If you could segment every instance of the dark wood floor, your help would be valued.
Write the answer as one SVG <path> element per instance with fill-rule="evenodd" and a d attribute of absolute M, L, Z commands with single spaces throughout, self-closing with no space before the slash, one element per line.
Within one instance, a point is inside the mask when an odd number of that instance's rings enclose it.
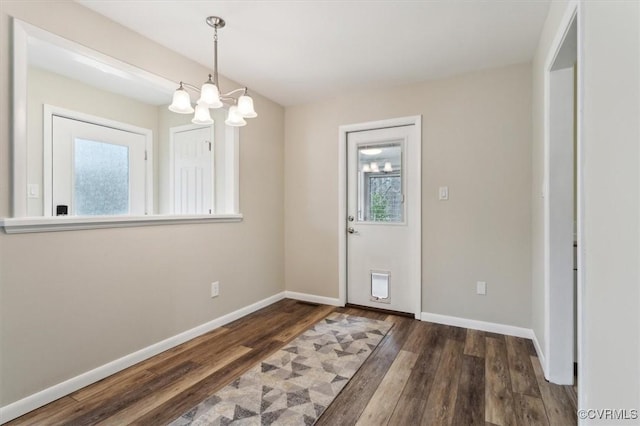
<path fill-rule="evenodd" d="M 318 421 L 318 425 L 415 425 L 572 425 L 577 423 L 574 387 L 552 385 L 545 381 L 531 340 L 417 321 L 410 318 L 350 308 L 316 306 L 291 300 L 284 300 L 165 352 L 12 421 L 9 425 L 90 425 L 122 425 L 126 424 L 161 425 L 170 422 L 292 339 L 304 330 L 334 310 L 393 322 L 392 329 Z"/>

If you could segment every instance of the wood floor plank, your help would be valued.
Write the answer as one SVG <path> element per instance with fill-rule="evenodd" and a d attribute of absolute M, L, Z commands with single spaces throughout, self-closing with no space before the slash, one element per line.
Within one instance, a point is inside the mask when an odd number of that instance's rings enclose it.
<path fill-rule="evenodd" d="M 519 420 L 518 424 L 524 426 L 548 426 L 549 424 L 545 410 L 544 404 L 541 398 L 523 394 L 515 393 L 514 396 L 514 401 L 518 418 Z"/>
<path fill-rule="evenodd" d="M 412 352 L 416 354 L 420 354 L 425 348 L 428 343 L 427 341 L 429 333 L 430 323 L 419 321 L 415 321 L 411 323 L 411 330 L 408 338 L 402 349 L 406 351 Z"/>
<path fill-rule="evenodd" d="M 46 426 L 63 424 L 69 417 L 81 407 L 81 403 L 68 396 L 52 402 L 39 409 L 26 414 L 14 420 L 4 424 L 4 426 L 41 425 Z"/>
<path fill-rule="evenodd" d="M 281 315 L 286 316 L 291 313 L 297 312 L 301 309 L 306 309 L 309 305 L 303 305 L 299 303 L 299 301 L 291 299 L 284 299 L 280 301 L 264 308 L 249 314 L 230 323 L 224 326 L 235 332 L 238 332 L 240 328 L 246 328 L 250 323 L 258 324 L 263 322 L 267 319 L 276 315 L 280 316 Z"/>
<path fill-rule="evenodd" d="M 437 371 L 431 389 L 422 419 L 422 424 L 437 425 L 449 425 L 453 421 L 455 402 L 456 402 L 464 343 L 458 340 L 448 339 L 445 344 Z"/>
<path fill-rule="evenodd" d="M 484 358 L 485 354 L 485 335 L 483 331 L 468 329 L 466 335 L 464 353 L 466 355 L 480 357 Z"/>
<path fill-rule="evenodd" d="M 345 313 L 346 314 L 360 316 L 371 319 L 380 320 L 385 320 L 388 316 L 388 314 L 373 310 L 364 310 L 360 308 L 352 307 L 348 306 L 344 308 L 337 308 L 337 312 Z"/>
<path fill-rule="evenodd" d="M 197 337 L 148 359 L 137 364 L 130 368 L 153 371 L 161 373 L 174 367 L 184 361 L 185 353 L 191 354 L 200 347 L 210 347 L 212 341 L 217 341 L 222 336 L 230 331 L 227 327 L 220 327 L 216 329 Z M 174 359 L 178 362 L 170 362 L 169 359 Z M 163 367 L 158 365 L 163 364 Z"/>
<path fill-rule="evenodd" d="M 528 346 L 525 339 L 511 336 L 506 336 L 506 342 L 507 352 L 511 382 L 513 392 L 520 393 L 536 397 L 541 396 L 537 381 L 533 369 L 530 358 Z"/>
<path fill-rule="evenodd" d="M 427 372 L 435 375 L 436 370 L 440 361 L 439 357 L 449 336 L 447 326 L 431 323 L 427 333 L 426 346 L 421 355 L 416 362 L 415 369 L 421 372 Z M 437 358 L 433 356 L 435 352 L 438 356 Z"/>
<path fill-rule="evenodd" d="M 390 418 L 417 358 L 417 353 L 401 350 L 396 357 L 393 363 L 382 380 L 376 391 L 368 403 L 356 424 L 361 426 L 378 425 L 386 425 Z"/>
<path fill-rule="evenodd" d="M 165 387 L 170 385 L 189 372 L 199 368 L 199 364 L 188 361 L 161 376 L 156 377 L 142 386 L 133 388 L 119 395 L 114 396 L 103 403 L 90 409 L 85 410 L 69 422 L 75 426 L 92 425 L 98 423 L 144 398 L 148 395 L 159 391 Z"/>
<path fill-rule="evenodd" d="M 506 344 L 502 341 L 492 338 L 486 338 L 485 375 L 486 386 L 485 387 L 485 420 L 492 423 L 502 426 L 513 425 L 517 424 L 513 398 L 511 388 L 509 368 L 507 357 Z"/>
<path fill-rule="evenodd" d="M 571 402 L 572 406 L 577 408 L 578 403 L 577 390 L 577 385 L 572 385 L 574 386 L 563 386 L 563 387 L 567 394 Z"/>
<path fill-rule="evenodd" d="M 555 385 L 546 381 L 541 366 L 537 357 L 530 357 L 542 397 L 548 419 L 551 426 L 556 426 L 573 425 L 577 424 L 576 408 L 569 397 L 563 386 Z"/>
<path fill-rule="evenodd" d="M 360 416 L 379 385 L 382 379 L 392 364 L 408 336 L 412 319 L 398 316 L 394 325 L 378 346 L 344 388 L 318 420 L 317 425 L 354 425 Z"/>
<path fill-rule="evenodd" d="M 395 409 L 388 424 L 395 425 L 416 424 L 420 423 L 427 404 L 427 400 L 440 361 L 443 348 L 446 341 L 446 329 L 438 324 L 430 324 L 426 331 L 427 335 L 423 349 L 420 354 L 414 365 L 413 371 L 406 384 L 401 394 Z"/>
<path fill-rule="evenodd" d="M 99 395 L 107 399 L 111 395 L 115 395 L 120 393 L 140 384 L 148 381 L 157 376 L 149 371 L 136 368 L 130 368 L 118 374 L 110 376 L 96 383 L 81 389 L 69 395 L 71 397 L 77 401 L 81 402 Z"/>
<path fill-rule="evenodd" d="M 467 329 L 459 327 L 446 325 L 442 325 L 442 327 L 446 330 L 448 339 L 457 340 L 463 342 L 465 342 Z"/>
<path fill-rule="evenodd" d="M 331 306 L 325 306 L 318 306 L 313 312 L 289 326 L 274 336 L 273 338 L 282 342 L 288 342 L 298 335 L 302 333 L 307 329 L 324 318 L 331 313 L 335 309 Z"/>
<path fill-rule="evenodd" d="M 176 395 L 188 389 L 240 357 L 251 351 L 248 347 L 241 346 L 231 348 L 220 355 L 217 362 L 212 365 L 203 365 L 196 369 L 189 371 L 173 383 L 152 393 L 121 410 L 97 424 L 101 426 L 129 424 L 144 415 L 166 402 Z"/>
<path fill-rule="evenodd" d="M 482 358 L 470 355 L 463 355 L 454 416 L 452 424 L 472 426 L 485 424 L 485 404 L 484 400 L 485 380 L 485 363 L 484 354 Z"/>
<path fill-rule="evenodd" d="M 485 331 L 484 332 L 485 338 L 489 338 L 488 337 L 496 339 L 504 342 L 506 337 L 505 335 L 491 332 Z"/>
<path fill-rule="evenodd" d="M 534 356 L 537 357 L 538 355 L 533 342 L 531 339 L 525 339 L 527 348 L 530 356 Z"/>
<path fill-rule="evenodd" d="M 267 357 L 282 347 L 282 342 L 273 340 L 266 340 L 260 345 L 255 347 L 249 352 L 194 385 L 190 388 L 176 395 L 167 401 L 134 421 L 130 424 L 141 425 L 156 425 L 165 424 L 172 421 L 197 404 L 222 388 L 249 369 L 258 362 Z"/>

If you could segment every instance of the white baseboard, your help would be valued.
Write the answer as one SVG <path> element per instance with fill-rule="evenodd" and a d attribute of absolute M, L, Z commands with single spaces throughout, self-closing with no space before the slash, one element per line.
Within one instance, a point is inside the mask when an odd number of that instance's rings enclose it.
<path fill-rule="evenodd" d="M 284 293 L 286 298 L 294 299 L 308 302 L 321 304 L 333 306 L 343 306 L 338 298 L 333 298 L 309 294 L 290 291 L 285 291 Z"/>
<path fill-rule="evenodd" d="M 7 422 L 82 388 L 171 348 L 238 319 L 285 298 L 285 291 L 277 294 L 227 314 L 201 325 L 127 355 L 82 374 L 55 385 L 10 404 L 0 408 L 0 424 Z"/>
<path fill-rule="evenodd" d="M 432 313 L 422 312 L 420 320 L 441 324 L 467 328 L 471 329 L 484 331 L 525 338 L 532 339 L 535 337 L 532 329 L 525 328 L 497 323 L 488 322 Z"/>
<path fill-rule="evenodd" d="M 548 379 L 547 374 L 547 370 L 546 359 L 538 340 L 536 334 L 532 331 L 533 335 L 532 340 L 542 368 L 545 379 L 549 380 Z"/>

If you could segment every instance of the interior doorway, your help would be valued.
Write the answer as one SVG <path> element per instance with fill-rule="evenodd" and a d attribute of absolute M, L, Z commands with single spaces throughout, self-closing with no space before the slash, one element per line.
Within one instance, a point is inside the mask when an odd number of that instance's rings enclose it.
<path fill-rule="evenodd" d="M 578 204 L 578 163 L 577 158 L 579 138 L 578 129 L 578 35 L 577 11 L 573 10 L 566 22 L 562 36 L 548 63 L 545 79 L 547 101 L 546 110 L 545 169 L 545 221 L 545 349 L 544 360 L 547 379 L 556 384 L 570 385 L 574 383 L 574 364 L 578 359 L 578 297 L 577 278 L 579 267 L 576 254 L 580 243 Z"/>

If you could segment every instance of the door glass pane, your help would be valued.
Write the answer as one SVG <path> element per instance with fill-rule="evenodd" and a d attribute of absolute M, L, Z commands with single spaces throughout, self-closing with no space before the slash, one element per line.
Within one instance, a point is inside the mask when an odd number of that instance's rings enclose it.
<path fill-rule="evenodd" d="M 358 220 L 370 222 L 404 222 L 404 204 L 402 188 L 402 147 L 401 142 L 381 145 L 358 146 Z"/>
<path fill-rule="evenodd" d="M 76 215 L 116 215 L 129 213 L 129 148 L 125 146 L 82 139 L 75 139 L 74 158 L 74 203 Z"/>

